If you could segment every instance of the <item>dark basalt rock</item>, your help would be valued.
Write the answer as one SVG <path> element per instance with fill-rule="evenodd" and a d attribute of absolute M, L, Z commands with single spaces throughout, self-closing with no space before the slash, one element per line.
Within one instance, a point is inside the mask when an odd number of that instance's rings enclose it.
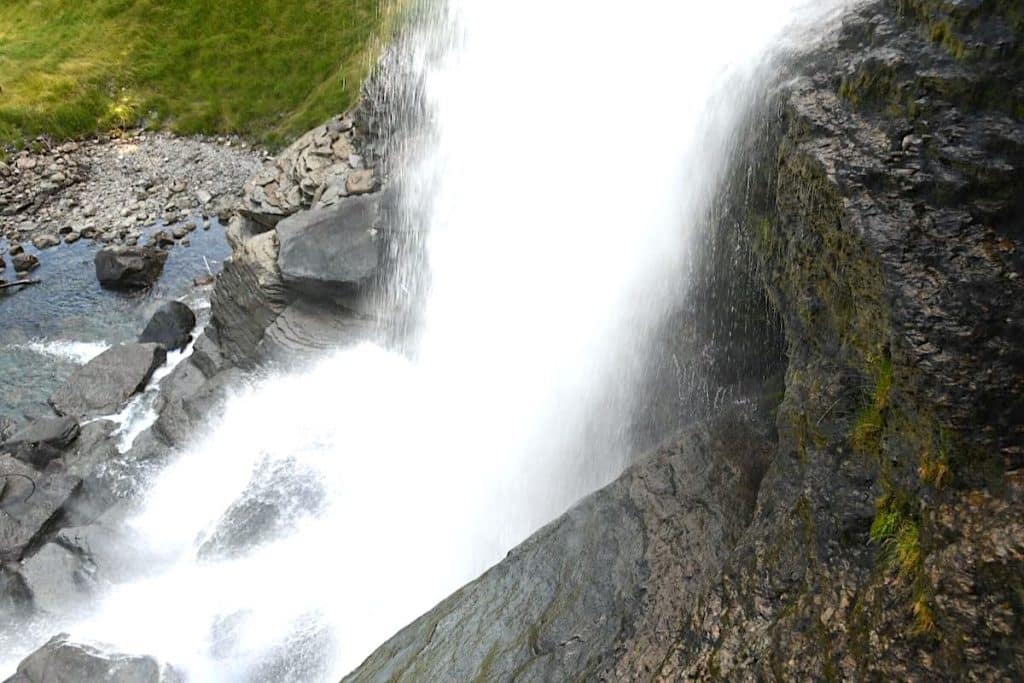
<path fill-rule="evenodd" d="M 96 274 L 101 285 L 106 288 L 120 290 L 144 289 L 151 286 L 159 279 L 168 255 L 166 251 L 151 247 L 106 247 L 97 253 L 95 259 Z"/>
<path fill-rule="evenodd" d="M 194 313 L 186 304 L 176 301 L 166 303 L 154 313 L 138 340 L 139 343 L 155 343 L 160 344 L 170 351 L 176 350 L 185 347 L 191 339 L 191 333 L 196 324 L 196 318 Z"/>
<path fill-rule="evenodd" d="M 21 662 L 15 674 L 4 683 L 180 683 L 184 679 L 172 669 L 147 656 L 139 656 L 103 651 L 96 647 L 72 642 L 67 634 L 62 634 L 53 638 L 41 648 Z"/>
<path fill-rule="evenodd" d="M 153 373 L 166 359 L 166 349 L 158 344 L 126 344 L 109 349 L 74 372 L 69 380 L 51 396 L 50 403 L 61 415 L 78 416 L 94 416 L 114 413 L 134 394 L 143 389 Z"/>
<path fill-rule="evenodd" d="M 281 221 L 276 228 L 280 246 L 278 265 L 284 281 L 316 294 L 327 294 L 341 290 L 354 290 L 371 281 L 377 273 L 380 259 L 380 241 L 375 230 L 378 222 L 379 201 L 376 195 L 347 198 L 329 207 L 299 212 Z"/>

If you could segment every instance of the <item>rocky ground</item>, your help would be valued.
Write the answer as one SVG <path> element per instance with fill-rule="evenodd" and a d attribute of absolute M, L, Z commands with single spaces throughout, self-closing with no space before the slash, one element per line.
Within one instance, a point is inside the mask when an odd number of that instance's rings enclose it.
<path fill-rule="evenodd" d="M 106 137 L 53 145 L 41 139 L 0 163 L 0 233 L 12 247 L 24 242 L 43 248 L 90 238 L 103 243 L 132 245 L 140 241 L 143 229 L 160 222 L 173 231 L 195 216 L 218 216 L 226 220 L 235 209 L 243 184 L 260 166 L 267 152 L 236 138 L 179 137 L 164 133 L 130 131 L 117 138 Z M 185 239 L 184 233 L 174 239 Z"/>

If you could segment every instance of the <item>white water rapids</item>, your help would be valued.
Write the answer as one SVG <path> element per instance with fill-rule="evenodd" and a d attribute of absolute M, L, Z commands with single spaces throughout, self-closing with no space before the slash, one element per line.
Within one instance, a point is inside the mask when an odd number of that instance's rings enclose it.
<path fill-rule="evenodd" d="M 433 138 L 412 179 L 430 195 L 428 256 L 432 278 L 419 342 L 411 359 L 370 345 L 339 351 L 303 373 L 279 376 L 238 392 L 221 418 L 155 480 L 139 515 L 130 521 L 143 571 L 111 586 L 84 612 L 56 617 L 30 646 L 60 630 L 128 652 L 152 654 L 198 680 L 337 680 L 397 630 L 497 561 L 533 531 L 621 472 L 632 452 L 625 428 L 638 405 L 635 391 L 648 333 L 674 301 L 691 236 L 707 214 L 725 171 L 733 132 L 747 114 L 765 63 L 783 36 L 821 21 L 821 2 L 809 10 L 796 0 L 632 0 L 449 0 L 436 29 L 453 39 L 443 58 L 420 59 Z M 199 552 L 224 526 L 225 512 L 269 499 L 287 501 L 278 534 L 248 539 L 234 554 Z M 10 670 L 27 649 L 3 663 Z"/>

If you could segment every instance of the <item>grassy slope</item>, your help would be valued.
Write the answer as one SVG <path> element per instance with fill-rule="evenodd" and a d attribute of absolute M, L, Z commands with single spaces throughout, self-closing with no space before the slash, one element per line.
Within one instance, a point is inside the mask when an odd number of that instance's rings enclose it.
<path fill-rule="evenodd" d="M 274 143 L 292 137 L 353 103 L 368 65 L 380 22 L 382 0 L 0 0 L 0 147 L 39 134 L 70 137 L 144 120 L 182 132 L 238 132 Z"/>

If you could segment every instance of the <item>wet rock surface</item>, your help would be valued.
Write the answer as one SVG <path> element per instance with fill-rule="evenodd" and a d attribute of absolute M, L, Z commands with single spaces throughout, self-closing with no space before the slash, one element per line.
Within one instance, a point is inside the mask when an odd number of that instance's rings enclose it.
<path fill-rule="evenodd" d="M 109 289 L 127 290 L 148 288 L 152 286 L 160 276 L 167 258 L 167 252 L 155 247 L 107 247 L 98 252 L 94 260 L 97 278 L 101 285 Z"/>
<path fill-rule="evenodd" d="M 676 442 L 629 469 L 618 481 L 591 496 L 508 554 L 506 559 L 395 636 L 369 657 L 346 681 L 409 680 L 631 680 L 620 660 L 633 656 L 650 668 L 660 663 L 672 645 L 673 622 L 679 614 L 695 608 L 702 590 L 718 573 L 753 512 L 758 479 L 771 447 L 765 431 L 739 413 L 687 430 Z"/>
<path fill-rule="evenodd" d="M 74 643 L 67 635 L 63 634 L 53 638 L 44 646 L 24 660 L 19 666 L 16 674 L 5 683 L 178 683 L 183 680 L 174 670 L 161 664 L 151 657 L 124 654 L 106 651 L 94 646 Z"/>
<path fill-rule="evenodd" d="M 81 491 L 81 479 L 58 472 L 40 472 L 29 465 L 7 455 L 0 455 L 0 562 L 19 561 L 27 554 L 42 545 L 48 534 L 54 532 L 73 515 L 73 508 Z"/>
<path fill-rule="evenodd" d="M 153 373 L 166 360 L 166 350 L 160 344 L 126 344 L 111 348 L 98 356 L 75 372 L 65 385 L 58 389 L 50 399 L 50 403 L 59 414 L 72 416 L 92 416 L 112 414 L 122 407 L 129 398 L 144 387 Z"/>
<path fill-rule="evenodd" d="M 178 350 L 186 346 L 191 338 L 191 334 L 196 324 L 196 315 L 186 304 L 176 301 L 171 301 L 160 307 L 149 321 L 138 339 L 139 343 L 156 343 L 161 345 L 168 351 Z"/>

